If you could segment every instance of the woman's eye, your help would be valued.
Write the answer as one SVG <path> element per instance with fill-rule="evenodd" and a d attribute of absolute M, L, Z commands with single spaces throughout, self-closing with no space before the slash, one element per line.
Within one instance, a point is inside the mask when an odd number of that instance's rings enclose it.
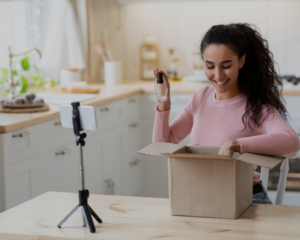
<path fill-rule="evenodd" d="M 213 69 L 215 67 L 213 66 L 211 67 L 207 66 L 208 69 Z"/>
<path fill-rule="evenodd" d="M 224 69 L 228 69 L 232 66 L 231 65 L 229 66 L 223 66 Z"/>

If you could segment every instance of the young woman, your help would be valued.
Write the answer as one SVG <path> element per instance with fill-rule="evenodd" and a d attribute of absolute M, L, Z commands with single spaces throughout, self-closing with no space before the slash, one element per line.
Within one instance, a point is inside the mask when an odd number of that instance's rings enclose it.
<path fill-rule="evenodd" d="M 200 88 L 196 90 L 184 108 L 183 112 L 169 125 L 169 117 L 171 104 L 170 95 L 163 101 L 159 101 L 155 120 L 153 142 L 163 142 L 178 143 L 191 133 L 191 144 L 208 145 L 223 145 L 218 154 L 232 157 L 234 152 L 243 153 L 247 152 L 274 155 L 283 155 L 295 153 L 300 149 L 299 137 L 296 133 L 286 122 L 287 112 L 282 100 L 281 89 L 282 85 L 274 68 L 273 54 L 269 51 L 267 42 L 250 24 L 231 24 L 227 25 L 217 25 L 210 28 L 202 40 L 200 47 L 201 54 L 205 65 L 205 74 L 212 85 Z M 261 175 L 255 171 L 257 166 L 254 166 L 253 177 L 253 203 L 259 203 L 272 204 L 266 192 L 259 179 Z M 168 78 L 162 70 L 154 69 L 155 78 L 158 72 L 162 72 L 164 80 L 170 89 Z"/>

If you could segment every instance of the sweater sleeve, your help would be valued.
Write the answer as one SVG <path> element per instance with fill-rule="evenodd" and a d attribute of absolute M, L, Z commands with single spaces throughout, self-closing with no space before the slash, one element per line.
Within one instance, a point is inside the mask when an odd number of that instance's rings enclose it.
<path fill-rule="evenodd" d="M 274 115 L 272 112 L 266 117 L 264 119 L 261 126 L 258 130 L 262 133 L 261 135 L 249 137 L 241 138 L 237 139 L 241 147 L 241 153 L 247 153 L 245 152 L 254 153 L 272 155 L 283 155 L 292 154 L 300 150 L 300 143 L 299 138 L 297 134 L 291 126 L 283 120 L 280 114 L 277 110 L 274 110 Z M 266 116 L 266 111 L 264 111 L 265 116 Z"/>
<path fill-rule="evenodd" d="M 191 131 L 193 124 L 193 117 L 191 109 L 191 103 L 193 96 L 191 98 L 185 106 L 182 112 L 174 119 L 169 126 L 169 120 L 170 110 L 161 112 L 156 109 L 156 113 L 154 125 L 153 136 L 153 142 L 159 142 L 178 143 L 186 137 Z"/>

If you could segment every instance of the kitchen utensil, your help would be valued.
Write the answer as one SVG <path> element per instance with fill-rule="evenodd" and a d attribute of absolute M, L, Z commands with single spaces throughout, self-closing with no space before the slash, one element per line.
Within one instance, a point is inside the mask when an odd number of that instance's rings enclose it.
<path fill-rule="evenodd" d="M 104 76 L 105 84 L 108 85 L 113 85 L 121 83 L 122 79 L 122 66 L 121 61 L 108 61 L 104 62 Z"/>
<path fill-rule="evenodd" d="M 31 107 L 33 108 L 26 106 L 28 107 L 16 108 L 11 108 L 0 106 L 0 112 L 5 113 L 29 113 L 40 112 L 49 111 L 50 108 L 49 107 L 47 104 L 42 105 L 44 106 L 38 107 Z"/>
<path fill-rule="evenodd" d="M 77 82 L 81 80 L 81 74 L 79 69 L 77 68 L 67 67 L 65 67 L 61 70 L 60 75 L 60 83 L 62 86 L 66 86 L 69 82 Z"/>
<path fill-rule="evenodd" d="M 110 60 L 107 54 L 105 46 L 103 42 L 101 41 L 98 42 L 94 45 L 94 49 L 101 57 L 104 62 L 107 61 L 109 61 Z"/>
<path fill-rule="evenodd" d="M 35 104 L 2 104 L 2 107 L 5 108 L 32 108 L 41 107 L 45 105 L 45 103 L 39 103 Z"/>

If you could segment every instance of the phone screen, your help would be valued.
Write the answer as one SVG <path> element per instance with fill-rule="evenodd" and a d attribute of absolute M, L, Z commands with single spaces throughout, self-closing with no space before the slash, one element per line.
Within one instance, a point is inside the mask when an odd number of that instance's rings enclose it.
<path fill-rule="evenodd" d="M 88 106 L 80 106 L 78 107 L 80 116 L 81 126 L 83 130 L 96 130 L 97 128 L 97 124 L 95 111 L 94 107 Z M 60 105 L 60 113 L 61 123 L 63 127 L 68 128 L 73 128 L 72 115 L 73 117 L 72 111 L 73 109 L 71 105 Z"/>

